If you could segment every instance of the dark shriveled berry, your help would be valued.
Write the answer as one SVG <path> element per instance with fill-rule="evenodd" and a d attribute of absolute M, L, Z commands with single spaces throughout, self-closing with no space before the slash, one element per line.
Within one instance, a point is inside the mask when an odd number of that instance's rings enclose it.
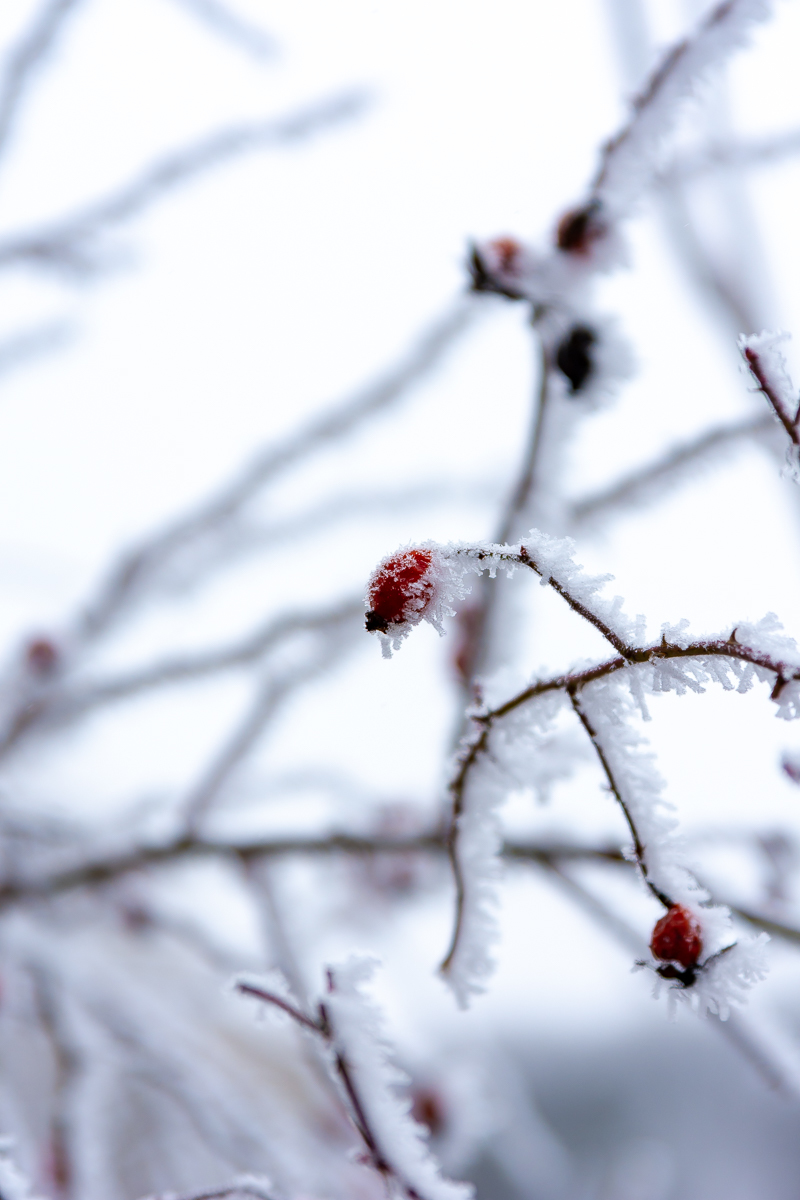
<path fill-rule="evenodd" d="M 596 334 L 588 326 L 576 325 L 569 332 L 559 345 L 556 354 L 556 365 L 570 383 L 570 395 L 576 395 L 581 391 L 593 372 L 594 366 L 590 352 L 597 340 Z"/>
<path fill-rule="evenodd" d="M 388 633 L 391 627 L 401 625 L 420 616 L 433 596 L 433 581 L 429 576 L 432 560 L 431 551 L 415 549 L 396 554 L 381 565 L 370 582 L 367 599 L 369 606 L 365 622 L 367 631 Z"/>
<path fill-rule="evenodd" d="M 599 217 L 600 206 L 597 202 L 593 202 L 584 207 L 566 212 L 559 221 L 556 232 L 556 244 L 559 249 L 565 252 L 580 255 L 587 255 L 593 244 L 606 234 L 606 227 Z"/>
<path fill-rule="evenodd" d="M 685 968 L 692 968 L 697 964 L 703 949 L 700 926 L 695 916 L 687 909 L 680 905 L 673 905 L 668 911 L 655 925 L 650 945 L 654 957 L 663 961 L 676 962 Z"/>

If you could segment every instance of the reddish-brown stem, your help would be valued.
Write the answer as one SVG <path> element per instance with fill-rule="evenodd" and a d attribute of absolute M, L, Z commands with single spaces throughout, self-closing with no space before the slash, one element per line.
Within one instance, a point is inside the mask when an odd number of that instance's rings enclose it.
<path fill-rule="evenodd" d="M 798 427 L 798 412 L 794 416 L 786 411 L 782 400 L 772 385 L 764 369 L 759 354 L 749 346 L 745 346 L 743 354 L 753 376 L 758 384 L 758 388 L 765 397 L 783 426 L 792 442 L 796 447 L 800 448 L 800 431 Z"/>
<path fill-rule="evenodd" d="M 243 994 L 248 995 L 277 1007 L 302 1026 L 320 1035 L 324 1035 L 325 1028 L 322 1022 L 317 1021 L 301 1012 L 298 1008 L 282 997 L 257 986 L 241 981 L 236 983 L 236 990 Z"/>
<path fill-rule="evenodd" d="M 577 687 L 573 687 L 567 689 L 573 709 L 592 743 L 607 779 L 608 785 L 624 816 L 632 838 L 635 858 L 643 879 L 649 890 L 664 907 L 669 908 L 673 906 L 674 901 L 656 886 L 649 877 L 646 859 L 646 849 L 642 841 L 629 807 L 622 794 L 601 741 L 596 731 L 579 700 Z"/>

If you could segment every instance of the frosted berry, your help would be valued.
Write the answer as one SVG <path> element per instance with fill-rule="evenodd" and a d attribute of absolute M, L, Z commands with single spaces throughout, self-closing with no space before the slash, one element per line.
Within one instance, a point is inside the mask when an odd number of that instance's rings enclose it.
<path fill-rule="evenodd" d="M 367 598 L 369 609 L 366 615 L 366 629 L 371 632 L 376 631 L 387 633 L 393 628 L 418 621 L 431 601 L 435 584 L 431 576 L 432 554 L 429 550 L 415 549 L 397 553 L 382 563 L 370 581 Z"/>
<path fill-rule="evenodd" d="M 592 374 L 594 369 L 591 351 L 597 340 L 596 334 L 588 326 L 576 325 L 569 332 L 559 345 L 556 354 L 556 365 L 570 383 L 570 395 L 576 395 L 582 390 Z"/>
<path fill-rule="evenodd" d="M 699 922 L 689 910 L 680 905 L 673 905 L 668 911 L 655 925 L 650 945 L 654 957 L 663 961 L 678 962 L 683 968 L 690 968 L 696 965 L 702 952 L 702 940 Z"/>

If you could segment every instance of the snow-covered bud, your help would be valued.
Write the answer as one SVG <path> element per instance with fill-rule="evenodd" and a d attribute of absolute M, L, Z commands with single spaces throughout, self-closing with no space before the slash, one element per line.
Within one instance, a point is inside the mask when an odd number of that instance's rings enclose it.
<path fill-rule="evenodd" d="M 668 911 L 655 925 L 650 945 L 653 956 L 659 960 L 678 963 L 686 969 L 696 966 L 703 949 L 700 925 L 695 916 L 686 908 L 680 905 L 673 905 Z"/>
<path fill-rule="evenodd" d="M 572 327 L 557 347 L 556 356 L 556 365 L 570 383 L 570 395 L 578 395 L 585 387 L 595 369 L 592 351 L 597 341 L 597 335 L 590 327 L 580 324 Z"/>
<path fill-rule="evenodd" d="M 366 615 L 366 629 L 371 632 L 389 633 L 393 627 L 415 625 L 422 619 L 433 595 L 434 585 L 431 577 L 432 553 L 427 549 L 414 549 L 398 553 L 383 561 L 370 580 L 367 597 L 369 609 Z"/>

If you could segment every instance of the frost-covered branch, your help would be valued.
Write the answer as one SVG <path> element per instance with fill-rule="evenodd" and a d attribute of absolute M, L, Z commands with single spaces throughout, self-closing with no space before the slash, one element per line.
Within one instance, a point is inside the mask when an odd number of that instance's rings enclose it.
<path fill-rule="evenodd" d="M 466 595 L 465 575 L 527 566 L 619 652 L 617 659 L 531 686 L 496 709 L 474 712 L 450 786 L 451 814 L 447 843 L 456 889 L 454 930 L 441 969 L 463 1006 L 493 967 L 489 949 L 496 936 L 493 908 L 502 836 L 497 812 L 509 788 L 502 760 L 491 740 L 499 720 L 542 697 L 567 696 L 591 739 L 632 834 L 635 857 L 648 887 L 668 910 L 666 932 L 657 925 L 653 945 L 656 959 L 679 961 L 683 971 L 668 965 L 656 968 L 662 976 L 692 988 L 704 972 L 697 1003 L 720 1013 L 727 1011 L 730 987 L 736 990 L 735 978 L 719 970 L 717 960 L 727 954 L 726 964 L 740 961 L 732 946 L 723 944 L 727 931 L 727 912 L 707 907 L 708 898 L 681 862 L 672 833 L 674 820 L 664 813 L 660 780 L 651 770 L 637 735 L 628 727 L 633 699 L 646 716 L 645 695 L 673 689 L 701 691 L 707 679 L 746 692 L 756 677 L 773 681 L 772 697 L 784 717 L 800 716 L 800 651 L 772 617 L 755 626 L 738 626 L 728 638 L 694 642 L 685 635 L 686 622 L 665 631 L 659 644 L 644 647 L 635 640 L 644 622 L 624 617 L 620 601 L 597 596 L 606 579 L 586 577 L 572 559 L 573 543 L 533 532 L 518 546 L 428 546 L 402 551 L 381 562 L 368 585 L 367 629 L 378 633 L 389 655 L 422 619 L 440 629 L 451 604 Z M 536 720 L 552 721 L 552 711 L 545 709 Z M 744 979 L 751 970 L 743 958 Z M 672 661 L 689 660 L 679 669 Z M 702 905 L 702 932 L 697 914 Z"/>
<path fill-rule="evenodd" d="M 596 204 L 613 219 L 626 216 L 652 181 L 663 151 L 663 141 L 676 125 L 683 104 L 709 74 L 721 67 L 733 53 L 747 42 L 752 26 L 770 17 L 773 7 L 769 0 L 723 0 L 703 20 L 694 36 L 679 42 L 668 52 L 634 102 L 631 120 L 605 145 L 599 168 L 590 191 L 590 204 Z"/>
<path fill-rule="evenodd" d="M 798 457 L 800 450 L 800 408 L 797 395 L 787 371 L 785 359 L 780 349 L 781 343 L 787 340 L 788 335 L 765 332 L 759 335 L 739 338 L 739 347 L 759 390 L 764 396 L 789 437 L 791 444 L 791 452 L 788 460 L 796 478 Z"/>
<path fill-rule="evenodd" d="M 365 1147 L 364 1161 L 384 1178 L 389 1196 L 400 1194 L 412 1200 L 466 1200 L 474 1194 L 472 1187 L 445 1179 L 427 1146 L 425 1129 L 410 1116 L 410 1104 L 396 1095 L 396 1089 L 408 1080 L 391 1063 L 380 1012 L 364 993 L 361 986 L 372 974 L 374 961 L 351 959 L 346 965 L 327 969 L 328 989 L 314 1017 L 304 1013 L 289 997 L 244 980 L 237 983 L 237 990 L 280 1009 L 307 1030 L 319 1037 L 327 1047 L 332 1073 L 337 1080 L 351 1120 Z"/>
<path fill-rule="evenodd" d="M 663 891 L 651 878 L 648 869 L 646 848 L 634 817 L 629 799 L 625 796 L 623 786 L 615 775 L 609 755 L 597 730 L 587 714 L 586 709 L 579 698 L 577 687 L 567 689 L 571 704 L 594 747 L 608 782 L 608 786 L 623 814 L 632 839 L 634 857 L 646 885 L 657 900 L 666 908 L 672 907 L 675 901 Z"/>

